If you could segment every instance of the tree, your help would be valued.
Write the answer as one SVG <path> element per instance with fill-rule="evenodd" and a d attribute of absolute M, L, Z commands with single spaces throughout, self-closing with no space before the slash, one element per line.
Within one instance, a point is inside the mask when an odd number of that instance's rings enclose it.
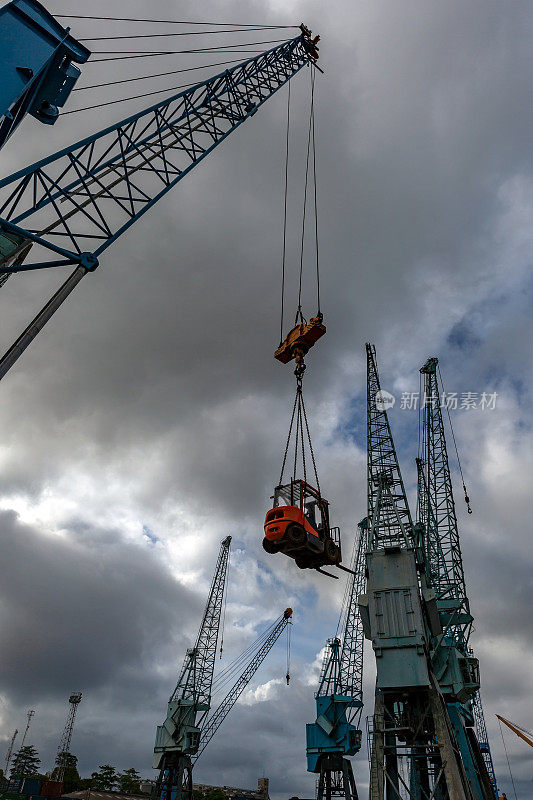
<path fill-rule="evenodd" d="M 118 787 L 120 791 L 126 794 L 140 794 L 140 787 L 141 775 L 133 768 L 123 771 L 118 777 Z"/>
<path fill-rule="evenodd" d="M 112 791 L 117 787 L 118 778 L 115 767 L 108 764 L 99 765 L 99 771 L 91 773 L 91 789 L 103 791 Z"/>
<path fill-rule="evenodd" d="M 66 751 L 59 752 L 56 758 L 55 767 L 52 773 L 52 780 L 59 780 L 60 768 L 64 765 L 64 772 L 63 779 L 65 792 L 75 791 L 81 788 L 81 779 L 77 767 L 78 760 L 76 756 Z"/>
<path fill-rule="evenodd" d="M 41 760 L 34 746 L 29 745 L 21 748 L 15 755 L 10 774 L 11 776 L 32 777 L 36 775 L 41 762 Z"/>

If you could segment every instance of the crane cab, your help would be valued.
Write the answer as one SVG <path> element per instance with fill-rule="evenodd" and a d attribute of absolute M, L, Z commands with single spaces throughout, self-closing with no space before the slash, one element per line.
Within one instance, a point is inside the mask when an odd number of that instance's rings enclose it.
<path fill-rule="evenodd" d="M 303 480 L 291 480 L 290 484 L 280 485 L 274 490 L 274 507 L 267 512 L 264 525 L 263 549 L 270 554 L 281 552 L 294 559 L 298 567 L 316 569 L 326 565 L 337 565 L 341 562 L 340 532 L 338 528 L 331 528 L 329 522 L 329 503 L 320 494 L 318 490 Z"/>

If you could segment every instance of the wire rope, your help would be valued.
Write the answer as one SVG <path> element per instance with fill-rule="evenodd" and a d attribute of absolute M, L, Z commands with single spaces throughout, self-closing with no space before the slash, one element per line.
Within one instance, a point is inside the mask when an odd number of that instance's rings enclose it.
<path fill-rule="evenodd" d="M 286 251 L 287 215 L 288 184 L 289 151 L 290 129 L 290 110 L 291 84 L 289 80 L 288 85 L 287 108 L 286 137 L 285 169 L 284 204 L 283 231 L 282 256 L 282 275 L 281 298 L 281 311 L 280 334 L 280 347 L 283 341 L 284 304 L 285 288 Z"/>
<path fill-rule="evenodd" d="M 271 30 L 273 28 L 265 27 L 263 28 L 237 28 L 221 30 L 200 31 L 186 32 L 181 31 L 161 33 L 137 34 L 124 35 L 81 38 L 77 41 L 84 42 L 108 41 L 112 40 L 139 39 L 184 36 L 217 35 L 229 33 L 258 31 Z"/>
<path fill-rule="evenodd" d="M 294 28 L 298 29 L 299 26 L 289 25 L 262 25 L 251 23 L 236 23 L 230 22 L 226 23 L 214 22 L 204 22 L 177 20 L 147 19 L 148 18 L 128 18 L 106 17 L 82 15 L 54 14 L 55 17 L 65 19 L 86 19 L 91 20 L 137 22 L 145 23 L 170 24 L 178 24 L 196 26 L 207 26 L 226 27 L 230 26 L 257 29 L 285 29 Z"/>
<path fill-rule="evenodd" d="M 136 58 L 157 57 L 176 54 L 176 52 L 180 52 L 182 54 L 196 52 L 194 51 L 172 51 L 152 52 L 138 53 L 133 55 L 115 56 L 99 59 L 91 59 L 88 64 L 102 63 L 105 62 L 132 59 Z M 247 54 L 255 54 L 262 53 L 262 50 L 244 50 L 230 51 L 232 54 L 236 54 L 237 52 Z M 218 53 L 227 55 L 229 51 L 223 50 L 213 50 L 212 53 Z M 103 54 L 108 51 L 102 51 Z"/>
<path fill-rule="evenodd" d="M 499 720 L 500 731 L 506 757 L 509 773 L 514 792 L 515 800 L 517 800 L 517 794 L 513 776 L 510 764 L 510 762 L 506 745 L 502 727 L 501 720 Z"/>
<path fill-rule="evenodd" d="M 194 82 L 172 87 L 170 87 L 141 94 L 104 102 L 94 105 L 62 112 L 62 116 L 77 113 L 82 111 L 91 110 L 123 102 L 130 100 L 142 98 L 169 91 L 168 92 L 190 87 L 196 85 L 196 82 Z"/>
<path fill-rule="evenodd" d="M 472 510 L 470 506 L 470 500 L 467 491 L 457 445 L 454 431 L 451 419 L 450 411 L 448 405 L 445 405 L 446 409 L 453 441 L 463 487 L 464 493 L 464 497 L 468 513 L 471 514 Z M 437 364 L 437 369 L 443 394 L 444 394 L 444 387 L 440 368 Z"/>
<path fill-rule="evenodd" d="M 210 64 L 197 66 L 148 75 L 134 77 L 92 85 L 74 88 L 73 92 L 83 91 L 85 90 L 105 87 L 120 84 L 143 80 L 192 71 L 237 63 L 239 63 L 240 59 L 235 59 L 222 62 L 218 62 Z"/>
<path fill-rule="evenodd" d="M 312 149 L 313 171 L 314 199 L 315 244 L 316 260 L 317 296 L 317 307 L 318 315 L 321 316 L 320 291 L 319 253 L 318 222 L 317 193 L 316 160 L 315 120 L 314 107 L 315 71 L 315 69 L 312 65 L 311 70 L 312 87 L 311 106 L 312 132 Z"/>
<path fill-rule="evenodd" d="M 300 260 L 299 280 L 298 303 L 295 324 L 298 324 L 298 318 L 302 322 L 304 321 L 301 306 L 302 283 L 303 271 L 303 262 L 305 239 L 306 216 L 309 170 L 311 135 L 312 126 L 311 122 L 312 118 L 312 105 L 313 101 L 311 96 L 311 106 L 309 120 L 307 143 L 306 163 L 304 187 L 304 192 L 302 218 L 302 232 L 301 237 Z M 314 88 L 312 83 L 311 94 Z"/>
<path fill-rule="evenodd" d="M 224 45 L 215 45 L 211 47 L 193 48 L 181 50 L 163 51 L 157 51 L 157 54 L 186 54 L 216 51 L 230 51 L 247 47 L 254 47 L 260 45 L 284 43 L 286 39 L 278 39 L 274 40 L 267 40 L 256 42 L 249 42 Z M 94 50 L 93 53 L 99 55 L 103 54 L 108 55 L 132 54 L 141 55 L 154 54 L 155 51 L 149 51 L 135 50 L 131 51 L 125 50 L 114 50 L 104 51 Z"/>

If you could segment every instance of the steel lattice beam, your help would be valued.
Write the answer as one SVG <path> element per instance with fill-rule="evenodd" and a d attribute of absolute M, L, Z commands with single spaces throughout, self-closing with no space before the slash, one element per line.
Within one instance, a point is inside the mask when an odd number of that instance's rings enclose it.
<path fill-rule="evenodd" d="M 83 259 L 82 253 L 91 253 L 96 259 L 120 236 L 233 131 L 246 120 L 310 60 L 303 36 L 298 36 L 95 134 L 0 181 L 0 228 L 7 233 L 18 233 L 42 247 L 32 248 L 36 258 L 26 258 L 23 264 L 0 267 L 0 273 L 7 274 L 25 269 L 74 264 L 94 268 L 97 264 Z"/>

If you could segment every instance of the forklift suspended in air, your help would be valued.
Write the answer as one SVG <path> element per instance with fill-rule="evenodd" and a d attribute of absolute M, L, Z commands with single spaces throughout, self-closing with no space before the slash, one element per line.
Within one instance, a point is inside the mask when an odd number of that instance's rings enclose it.
<path fill-rule="evenodd" d="M 267 553 L 272 554 L 280 552 L 294 559 L 297 566 L 301 569 L 311 568 L 335 578 L 321 568 L 325 566 L 339 566 L 342 558 L 339 528 L 331 528 L 329 522 L 329 503 L 314 486 L 301 479 L 291 480 L 289 484 L 277 486 L 274 491 L 274 507 L 267 512 L 265 520 L 263 547 Z"/>

